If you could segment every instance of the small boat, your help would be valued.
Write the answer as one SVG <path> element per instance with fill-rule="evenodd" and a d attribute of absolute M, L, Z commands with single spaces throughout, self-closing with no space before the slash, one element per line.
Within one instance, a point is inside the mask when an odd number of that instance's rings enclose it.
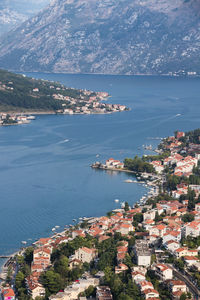
<path fill-rule="evenodd" d="M 99 154 L 97 154 L 96 156 L 98 159 L 99 155 Z"/>
<path fill-rule="evenodd" d="M 119 202 L 119 199 L 117 199 L 113 200 L 117 203 Z"/>
<path fill-rule="evenodd" d="M 176 118 L 178 116 L 181 116 L 181 114 L 176 114 Z"/>
<path fill-rule="evenodd" d="M 28 118 L 26 119 L 31 120 L 35 120 L 36 117 L 32 115 L 30 115 L 26 117 Z"/>
<path fill-rule="evenodd" d="M 73 218 L 73 222 L 76 222 L 78 220 L 74 219 Z"/>
<path fill-rule="evenodd" d="M 60 228 L 60 226 L 58 225 L 56 225 L 55 228 Z"/>
<path fill-rule="evenodd" d="M 130 179 L 126 179 L 128 180 L 124 180 L 124 182 L 129 183 L 133 183 L 134 181 Z"/>
<path fill-rule="evenodd" d="M 23 244 L 27 244 L 27 242 L 25 241 L 20 242 Z"/>
<path fill-rule="evenodd" d="M 56 229 L 57 228 L 52 228 L 52 231 L 55 231 Z"/>

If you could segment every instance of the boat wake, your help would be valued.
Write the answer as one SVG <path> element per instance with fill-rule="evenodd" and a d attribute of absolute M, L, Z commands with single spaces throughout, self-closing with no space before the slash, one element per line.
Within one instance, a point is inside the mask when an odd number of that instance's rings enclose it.
<path fill-rule="evenodd" d="M 70 141 L 68 140 L 70 139 L 66 139 L 57 143 L 58 144 L 63 144 Z"/>

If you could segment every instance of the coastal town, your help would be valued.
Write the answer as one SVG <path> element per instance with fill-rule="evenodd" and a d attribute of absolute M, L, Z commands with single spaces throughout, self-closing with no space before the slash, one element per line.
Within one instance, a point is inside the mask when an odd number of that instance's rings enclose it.
<path fill-rule="evenodd" d="M 200 129 L 188 132 L 175 132 L 174 136 L 163 139 L 160 144 L 156 155 L 146 155 L 141 158 L 137 157 L 133 159 L 127 158 L 122 162 L 113 158 L 108 159 L 104 164 L 97 162 L 92 166 L 113 171 L 133 172 L 136 176 L 138 182 L 143 182 L 150 190 L 147 196 L 139 200 L 132 206 L 127 202 L 122 203 L 121 207 L 108 212 L 106 216 L 86 218 L 79 218 L 74 225 L 67 226 L 63 232 L 58 232 L 59 226 L 55 227 L 52 236 L 39 239 L 29 247 L 21 249 L 18 253 L 10 258 L 4 268 L 5 275 L 1 284 L 2 300 L 13 299 L 26 300 L 30 299 L 71 300 L 84 300 L 88 299 L 105 300 L 140 300 L 149 299 L 154 300 L 181 299 L 200 299 Z M 131 179 L 126 181 L 128 185 L 137 182 Z"/>
<path fill-rule="evenodd" d="M 18 125 L 21 124 L 27 124 L 31 122 L 31 120 L 34 120 L 35 118 L 36 117 L 31 115 L 17 114 L 13 114 L 1 113 L 0 116 L 0 126 Z"/>
<path fill-rule="evenodd" d="M 7 119 L 8 122 L 4 122 L 5 119 L 1 117 L 2 123 L 0 124 L 7 125 L 22 124 L 22 120 L 24 123 L 28 120 L 19 119 L 18 121 L 18 114 L 23 112 L 23 118 L 25 118 L 25 114 L 49 113 L 54 114 L 70 114 L 68 115 L 77 114 L 105 114 L 130 110 L 125 105 L 108 103 L 104 102 L 111 96 L 106 92 L 101 92 L 82 89 L 69 88 L 60 83 L 44 80 L 37 80 L 33 78 L 26 77 L 26 75 L 21 75 L 13 74 L 0 70 L 0 112 L 5 113 L 9 113 Z M 23 85 L 23 93 L 21 89 Z"/>

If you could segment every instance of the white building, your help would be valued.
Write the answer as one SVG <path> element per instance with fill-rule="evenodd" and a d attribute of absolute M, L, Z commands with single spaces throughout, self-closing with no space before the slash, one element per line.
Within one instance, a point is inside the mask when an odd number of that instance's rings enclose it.
<path fill-rule="evenodd" d="M 138 266 L 143 266 L 147 267 L 150 266 L 151 262 L 151 253 L 148 246 L 147 242 L 144 240 L 136 240 L 135 247 L 135 251 L 137 263 Z"/>
<path fill-rule="evenodd" d="M 186 237 L 190 235 L 190 236 L 194 237 L 198 237 L 200 234 L 200 221 L 192 221 L 192 222 L 185 224 L 182 228 L 182 232 L 181 232 L 183 237 Z"/>
<path fill-rule="evenodd" d="M 172 269 L 167 266 L 168 265 L 162 264 L 158 264 L 156 265 L 155 266 L 155 271 L 156 275 L 158 275 L 162 281 L 169 280 L 173 278 L 173 274 Z"/>
<path fill-rule="evenodd" d="M 97 257 L 97 250 L 94 248 L 91 249 L 86 247 L 82 247 L 75 251 L 75 258 L 79 260 L 84 263 L 85 262 L 90 263 L 93 259 Z"/>

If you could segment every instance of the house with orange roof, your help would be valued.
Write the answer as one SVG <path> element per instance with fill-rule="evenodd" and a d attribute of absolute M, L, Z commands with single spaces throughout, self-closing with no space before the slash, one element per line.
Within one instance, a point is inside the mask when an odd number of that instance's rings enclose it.
<path fill-rule="evenodd" d="M 94 237 L 99 237 L 103 235 L 104 233 L 105 232 L 97 227 L 95 227 L 89 230 L 89 234 Z"/>
<path fill-rule="evenodd" d="M 117 262 L 118 264 L 123 262 L 124 258 L 125 260 L 126 252 L 120 252 L 118 253 L 117 254 Z"/>
<path fill-rule="evenodd" d="M 137 285 L 140 281 L 144 281 L 146 278 L 145 279 L 145 274 L 142 273 L 138 271 L 135 271 L 131 273 L 132 277 L 132 279 Z"/>
<path fill-rule="evenodd" d="M 42 258 L 40 257 L 47 258 L 50 263 L 51 251 L 49 248 L 43 247 L 41 248 L 34 249 L 33 254 L 33 262 L 34 262 L 36 258 Z"/>
<path fill-rule="evenodd" d="M 175 256 L 178 258 L 185 256 L 197 256 L 198 254 L 198 250 L 196 249 L 189 249 L 186 247 L 182 247 L 177 249 L 174 251 Z"/>
<path fill-rule="evenodd" d="M 179 139 L 182 137 L 185 137 L 185 133 L 180 131 L 177 131 L 176 134 L 176 138 Z"/>
<path fill-rule="evenodd" d="M 182 236 L 185 237 L 189 236 L 189 235 L 193 237 L 198 237 L 200 234 L 200 221 L 192 221 L 192 222 L 184 224 L 182 228 Z"/>
<path fill-rule="evenodd" d="M 160 277 L 161 280 L 164 281 L 169 280 L 173 278 L 173 273 L 171 268 L 164 264 L 156 264 L 154 268 L 155 268 L 155 274 Z"/>
<path fill-rule="evenodd" d="M 47 266 L 44 264 L 32 264 L 31 267 L 31 272 L 40 272 L 40 273 L 44 271 L 45 270 Z"/>
<path fill-rule="evenodd" d="M 128 270 L 128 268 L 125 264 L 121 263 L 119 265 L 115 267 L 115 274 L 118 274 L 124 272 Z"/>
<path fill-rule="evenodd" d="M 102 235 L 98 237 L 98 241 L 101 242 L 102 242 L 110 238 L 111 237 L 106 235 Z"/>
<path fill-rule="evenodd" d="M 80 229 L 76 230 L 73 230 L 72 233 L 72 237 L 73 239 L 77 237 L 77 236 L 81 237 L 85 237 L 86 236 L 84 230 Z"/>
<path fill-rule="evenodd" d="M 166 232 L 163 237 L 163 244 L 167 244 L 165 243 L 171 240 L 173 240 L 179 242 L 181 239 L 181 232 L 179 231 L 168 231 L 170 232 Z"/>
<path fill-rule="evenodd" d="M 152 235 L 156 235 L 160 237 L 164 237 L 162 236 L 166 233 L 167 229 L 167 226 L 163 224 L 158 224 L 160 225 L 151 226 L 153 227 L 149 228 L 149 234 Z"/>
<path fill-rule="evenodd" d="M 4 288 L 3 288 L 1 292 L 2 298 L 2 300 L 15 300 L 15 294 L 12 288 L 8 287 Z"/>
<path fill-rule="evenodd" d="M 26 286 L 28 294 L 33 298 L 31 299 L 35 299 L 37 297 L 44 297 L 45 295 L 45 288 L 38 282 L 39 278 L 40 277 L 35 277 L 32 275 L 31 275 L 27 277 L 25 281 L 26 282 Z"/>
<path fill-rule="evenodd" d="M 152 161 L 150 164 L 152 165 L 157 173 L 160 174 L 164 171 L 164 166 L 163 166 L 161 161 Z"/>
<path fill-rule="evenodd" d="M 120 224 L 116 231 L 117 232 L 122 233 L 120 234 L 125 235 L 130 234 L 128 233 L 134 230 L 134 229 L 132 224 L 127 224 L 121 223 L 123 224 Z"/>
<path fill-rule="evenodd" d="M 75 258 L 71 259 L 69 261 L 69 266 L 70 270 L 71 270 L 76 267 L 78 266 L 82 266 L 82 261 L 79 260 Z"/>
<path fill-rule="evenodd" d="M 187 266 L 189 267 L 196 264 L 199 260 L 197 257 L 193 256 L 184 256 L 184 260 Z"/>
<path fill-rule="evenodd" d="M 177 213 L 176 211 L 177 216 L 182 216 L 187 213 L 187 208 L 185 207 L 178 209 Z"/>
<path fill-rule="evenodd" d="M 144 280 L 145 281 L 140 281 L 138 284 L 139 287 L 141 291 L 143 291 L 149 289 L 154 289 L 153 285 L 150 281 Z"/>
<path fill-rule="evenodd" d="M 58 237 L 54 242 L 53 244 L 52 242 L 53 247 L 57 247 L 59 245 L 63 243 L 67 243 L 69 240 L 70 239 L 66 236 L 61 236 L 63 237 Z"/>
<path fill-rule="evenodd" d="M 85 262 L 89 263 L 97 257 L 97 249 L 93 248 L 82 247 L 75 251 L 75 258 L 79 260 L 84 263 Z"/>
<path fill-rule="evenodd" d="M 50 246 L 53 241 L 52 238 L 41 238 L 36 242 L 34 244 L 39 247 Z"/>
<path fill-rule="evenodd" d="M 187 293 L 187 288 L 186 284 L 182 281 L 178 280 L 173 280 L 169 281 L 169 287 L 172 293 L 179 292 L 179 291 L 183 293 Z"/>
<path fill-rule="evenodd" d="M 155 215 L 156 213 L 154 209 L 150 210 L 146 211 L 148 212 L 143 213 L 143 219 L 144 221 L 149 220 L 147 219 L 154 220 L 155 219 Z"/>
<path fill-rule="evenodd" d="M 180 243 L 176 241 L 172 240 L 168 240 L 170 241 L 166 242 L 165 246 L 167 250 L 168 250 L 173 253 L 176 249 L 180 248 Z"/>
<path fill-rule="evenodd" d="M 159 299 L 159 295 L 158 291 L 157 291 L 154 289 L 147 289 L 143 291 L 142 292 L 143 296 L 144 294 L 145 299 L 150 299 L 154 298 Z"/>

